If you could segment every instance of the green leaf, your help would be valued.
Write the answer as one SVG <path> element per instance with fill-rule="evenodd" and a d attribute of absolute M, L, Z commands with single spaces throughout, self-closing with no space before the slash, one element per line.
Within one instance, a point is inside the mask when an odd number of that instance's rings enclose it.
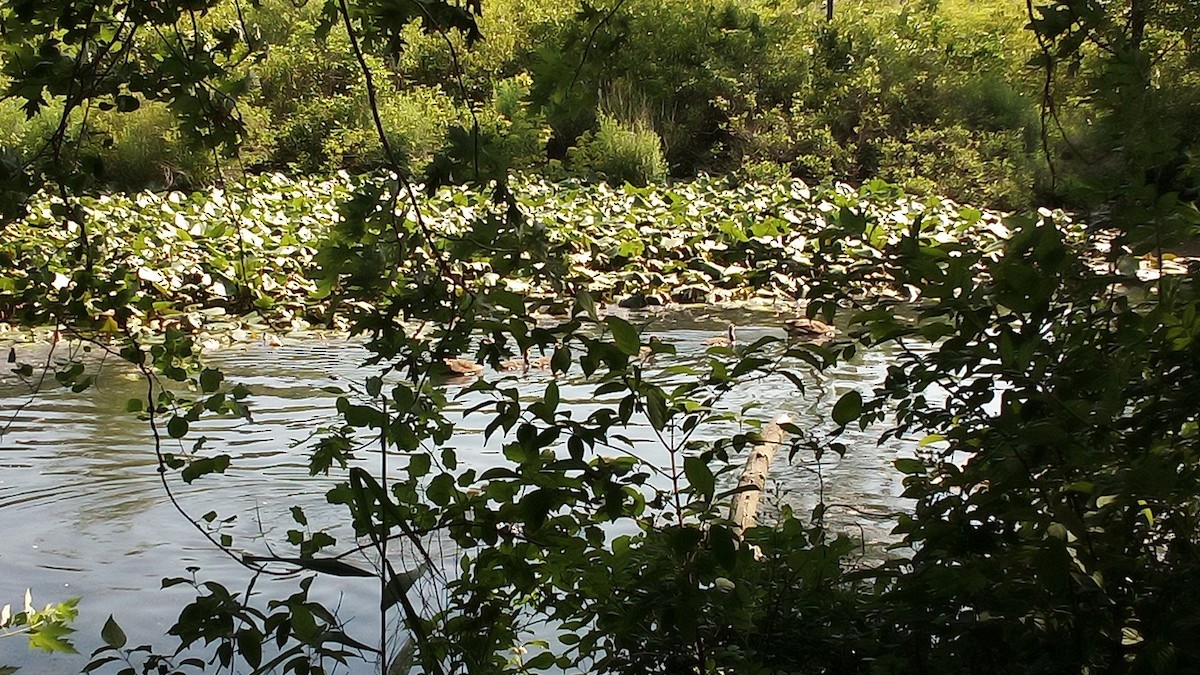
<path fill-rule="evenodd" d="M 101 629 L 101 637 L 105 644 L 116 649 L 124 647 L 127 642 L 127 637 L 114 618 L 111 613 Z"/>
<path fill-rule="evenodd" d="M 639 351 L 640 347 L 640 342 L 637 330 L 630 324 L 626 321 L 618 317 L 610 316 L 605 319 L 606 324 L 612 333 L 614 341 L 618 348 L 623 353 L 628 356 L 636 355 Z"/>
<path fill-rule="evenodd" d="M 554 655 L 552 652 L 544 651 L 532 658 L 525 664 L 525 668 L 529 670 L 544 670 L 549 668 L 554 665 Z"/>
<path fill-rule="evenodd" d="M 229 467 L 231 457 L 225 453 L 211 458 L 205 458 L 197 459 L 188 464 L 181 472 L 181 476 L 184 481 L 189 484 L 197 478 L 212 473 L 223 473 Z"/>
<path fill-rule="evenodd" d="M 171 438 L 181 438 L 187 434 L 189 427 L 188 421 L 184 418 L 179 416 L 174 416 L 168 421 L 167 429 L 168 433 Z"/>
<path fill-rule="evenodd" d="M 728 528 L 718 525 L 713 525 L 708 534 L 710 546 L 714 559 L 724 568 L 731 573 L 735 570 L 737 563 L 738 540 Z"/>
<path fill-rule="evenodd" d="M 575 300 L 575 313 L 582 310 L 587 316 L 593 320 L 598 320 L 598 316 L 595 302 L 591 295 L 586 291 L 580 291 Z"/>
<path fill-rule="evenodd" d="M 925 472 L 926 468 L 922 461 L 912 458 L 902 458 L 895 461 L 894 465 L 899 472 L 906 474 L 921 474 Z"/>
<path fill-rule="evenodd" d="M 83 673 L 89 673 L 100 668 L 109 663 L 119 660 L 120 656 L 109 655 L 92 659 L 82 670 Z M 8 675 L 16 672 L 17 668 L 0 667 L 0 675 Z"/>
<path fill-rule="evenodd" d="M 674 553 L 678 556 L 682 557 L 689 553 L 702 541 L 704 534 L 697 527 L 685 526 L 682 527 L 676 526 L 675 527 L 667 528 L 666 533 L 667 539 Z"/>
<path fill-rule="evenodd" d="M 28 640 L 30 648 L 52 653 L 60 653 L 73 654 L 78 652 L 67 638 L 74 630 L 59 622 L 43 623 L 30 631 Z"/>
<path fill-rule="evenodd" d="M 241 655 L 252 668 L 257 668 L 262 663 L 262 646 L 263 636 L 256 630 L 244 629 L 237 632 L 237 641 L 238 651 Z"/>
<path fill-rule="evenodd" d="M 351 565 L 335 558 L 309 558 L 287 557 L 246 555 L 242 558 L 247 562 L 280 562 L 293 565 L 325 574 L 341 577 L 374 577 L 374 573 Z"/>
<path fill-rule="evenodd" d="M 311 611 L 307 606 L 300 604 L 296 604 L 291 607 L 292 611 L 291 621 L 293 630 L 297 638 L 302 641 L 310 643 L 317 639 L 319 635 L 319 630 Z"/>
<path fill-rule="evenodd" d="M 201 388 L 204 393 L 211 393 L 217 391 L 223 378 L 223 374 L 220 370 L 213 368 L 206 368 L 200 373 L 199 380 Z"/>
<path fill-rule="evenodd" d="M 445 506 L 449 503 L 454 493 L 454 482 L 452 477 L 448 474 L 440 474 L 431 481 L 426 490 L 426 495 L 430 501 L 439 506 Z"/>
<path fill-rule="evenodd" d="M 428 571 L 428 564 L 423 564 L 414 569 L 396 574 L 389 579 L 381 600 L 381 610 L 385 611 L 401 601 L 402 597 L 414 583 Z"/>
<path fill-rule="evenodd" d="M 715 477 L 706 463 L 698 457 L 685 457 L 684 462 L 684 472 L 689 482 L 698 495 L 702 496 L 706 501 L 710 501 L 715 489 Z"/>
<path fill-rule="evenodd" d="M 133 96 L 124 94 L 116 96 L 116 107 L 119 112 L 124 113 L 132 112 L 136 110 L 140 107 L 140 103 L 139 99 Z"/>
<path fill-rule="evenodd" d="M 863 402 L 861 394 L 855 390 L 851 390 L 842 396 L 834 406 L 832 412 L 832 420 L 840 426 L 844 426 L 858 418 L 862 411 Z"/>
<path fill-rule="evenodd" d="M 409 459 L 408 470 L 409 475 L 413 478 L 419 478 L 425 475 L 430 471 L 431 465 L 431 458 L 427 453 L 412 454 Z"/>

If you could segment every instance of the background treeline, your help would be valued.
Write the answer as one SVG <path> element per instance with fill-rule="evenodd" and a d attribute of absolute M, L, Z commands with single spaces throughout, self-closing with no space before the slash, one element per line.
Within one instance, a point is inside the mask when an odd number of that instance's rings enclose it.
<path fill-rule="evenodd" d="M 825 20 L 824 3 L 779 3 L 772 0 L 631 0 L 597 7 L 580 0 L 487 0 L 480 27 L 485 39 L 469 47 L 460 33 L 407 28 L 407 47 L 398 58 L 366 45 L 379 92 L 380 121 L 411 171 L 418 176 L 447 145 L 475 141 L 450 129 L 478 130 L 480 154 L 490 166 L 638 184 L 713 172 L 763 180 L 797 177 L 812 181 L 884 178 L 917 193 L 938 192 L 962 201 L 1013 209 L 1039 202 L 1084 203 L 1099 182 L 1128 179 L 1130 150 L 1154 158 L 1150 166 L 1133 163 L 1160 187 L 1188 190 L 1195 186 L 1196 163 L 1189 152 L 1200 136 L 1200 81 L 1186 17 L 1159 16 L 1144 40 L 1158 44 L 1155 63 L 1126 65 L 1153 69 L 1153 88 L 1134 109 L 1115 112 L 1098 92 L 1120 90 L 1095 81 L 1096 72 L 1111 78 L 1114 68 L 1083 70 L 1065 65 L 1050 87 L 1059 105 L 1046 117 L 1051 133 L 1043 139 L 1041 120 L 1045 81 L 1023 4 L 997 1 L 839 2 L 832 23 Z M 244 58 L 226 89 L 245 128 L 237 157 L 215 155 L 194 140 L 196 124 L 161 102 L 139 102 L 136 111 L 90 109 L 73 113 L 74 151 L 99 168 L 104 188 L 195 187 L 222 174 L 279 170 L 302 174 L 372 171 L 385 165 L 361 71 L 343 27 L 321 25 L 321 3 L 265 0 L 255 4 L 230 0 L 175 35 L 143 34 L 147 54 L 186 48 L 189 35 L 233 31 L 270 46 L 265 58 Z M 50 106 L 28 121 L 17 101 L 0 103 L 0 140 L 7 162 L 27 161 L 60 123 L 61 110 Z M 1084 45 L 1078 58 L 1105 57 L 1095 45 Z"/>

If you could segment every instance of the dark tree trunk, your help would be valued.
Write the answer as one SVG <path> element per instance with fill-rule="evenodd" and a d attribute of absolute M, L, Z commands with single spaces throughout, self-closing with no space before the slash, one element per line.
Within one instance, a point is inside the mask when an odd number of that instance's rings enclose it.
<path fill-rule="evenodd" d="M 1129 19 L 1129 37 L 1131 50 L 1135 51 L 1140 50 L 1143 40 L 1148 17 L 1149 4 L 1151 0 L 1131 0 Z"/>

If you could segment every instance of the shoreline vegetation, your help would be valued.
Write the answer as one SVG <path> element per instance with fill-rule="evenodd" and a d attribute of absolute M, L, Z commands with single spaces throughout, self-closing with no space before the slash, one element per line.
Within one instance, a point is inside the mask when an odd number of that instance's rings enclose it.
<path fill-rule="evenodd" d="M 378 111 L 370 110 L 364 78 L 342 25 L 326 25 L 321 4 L 265 0 L 244 6 L 222 0 L 196 18 L 196 30 L 215 37 L 231 30 L 253 36 L 246 49 L 228 54 L 221 87 L 237 94 L 215 153 L 194 105 L 136 96 L 69 114 L 64 165 L 77 168 L 72 179 L 88 192 L 175 188 L 195 190 L 229 179 L 278 172 L 310 177 L 398 168 L 410 175 L 437 175 L 472 132 L 489 166 L 554 178 L 646 184 L 713 174 L 758 181 L 797 178 L 810 182 L 887 180 L 921 196 L 945 195 L 964 203 L 1012 210 L 1042 206 L 1093 207 L 1136 166 L 1164 189 L 1195 190 L 1188 150 L 1198 141 L 1193 112 L 1200 107 L 1200 84 L 1188 54 L 1186 17 L 1165 24 L 1155 38 L 1154 95 L 1136 104 L 1157 119 L 1152 128 L 1107 118 L 1107 99 L 1090 96 L 1091 80 L 1060 76 L 1051 84 L 1062 104 L 1053 109 L 1058 136 L 1042 135 L 1041 105 L 1047 84 L 1032 60 L 1039 50 L 1023 5 L 999 1 L 869 2 L 841 0 L 831 22 L 817 2 L 791 7 L 764 0 L 629 0 L 604 21 L 589 3 L 493 0 L 478 20 L 483 39 L 475 43 L 456 32 L 427 31 L 415 20 L 396 35 L 399 54 L 369 44 L 363 60 L 376 74 Z M 0 143 L 15 164 L 34 161 L 60 120 L 62 105 L 52 99 L 30 119 L 16 98 L 0 102 Z M 1127 145 L 1174 148 L 1142 167 L 1147 158 L 1110 152 L 1115 139 L 1137 132 Z M 147 38 L 138 45 L 155 58 L 171 60 L 170 30 L 162 46 Z M 392 148 L 389 158 L 375 131 L 375 111 Z"/>

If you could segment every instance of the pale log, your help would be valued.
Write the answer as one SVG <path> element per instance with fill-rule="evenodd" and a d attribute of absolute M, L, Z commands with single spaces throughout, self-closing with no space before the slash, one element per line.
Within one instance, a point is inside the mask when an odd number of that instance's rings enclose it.
<path fill-rule="evenodd" d="M 754 446 L 748 457 L 730 507 L 729 517 L 739 538 L 746 529 L 754 526 L 761 495 L 772 460 L 787 434 L 781 426 L 790 423 L 789 415 L 782 414 L 763 429 L 760 442 Z"/>

